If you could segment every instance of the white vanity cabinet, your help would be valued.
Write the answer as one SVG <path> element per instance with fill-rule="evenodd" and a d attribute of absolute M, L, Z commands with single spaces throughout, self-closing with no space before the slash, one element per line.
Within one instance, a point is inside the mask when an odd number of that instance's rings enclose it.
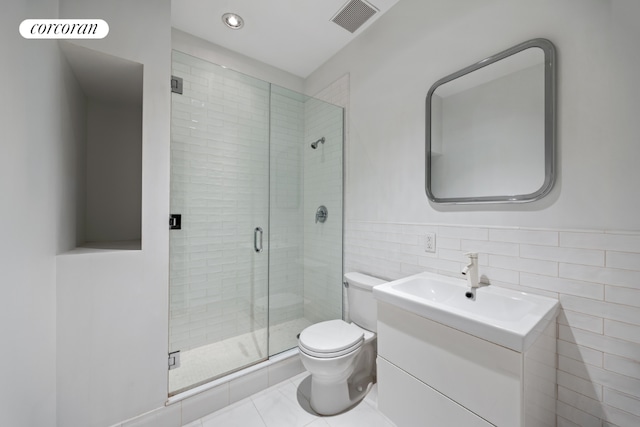
<path fill-rule="evenodd" d="M 478 426 L 523 427 L 552 427 L 556 425 L 555 407 L 556 399 L 556 321 L 550 322 L 535 341 L 521 352 L 504 347 L 407 311 L 385 302 L 378 301 L 378 371 L 379 409 L 399 427 L 474 427 Z"/>

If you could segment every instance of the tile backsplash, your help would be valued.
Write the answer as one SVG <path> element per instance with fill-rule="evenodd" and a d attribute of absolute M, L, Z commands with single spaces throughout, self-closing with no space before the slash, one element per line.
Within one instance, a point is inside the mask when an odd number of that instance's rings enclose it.
<path fill-rule="evenodd" d="M 470 251 L 479 252 L 480 276 L 485 283 L 547 296 L 559 299 L 562 307 L 558 319 L 558 385 L 557 408 L 559 426 L 640 426 L 640 233 L 625 232 L 585 231 L 440 225 L 353 221 L 347 221 L 345 232 L 345 271 L 358 271 L 387 279 L 395 279 L 424 271 L 459 277 L 466 260 L 464 253 Z M 424 235 L 428 232 L 436 234 L 436 253 L 429 253 L 424 251 Z"/>

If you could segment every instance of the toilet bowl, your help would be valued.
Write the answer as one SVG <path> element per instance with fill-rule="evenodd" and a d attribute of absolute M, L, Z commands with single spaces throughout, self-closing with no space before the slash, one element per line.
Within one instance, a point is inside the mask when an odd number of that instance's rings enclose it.
<path fill-rule="evenodd" d="M 298 342 L 302 363 L 311 375 L 311 388 L 310 403 L 313 410 L 322 415 L 332 415 L 343 411 L 359 402 L 366 394 L 375 381 L 376 333 L 377 310 L 372 293 L 373 286 L 384 283 L 383 280 L 357 273 L 346 273 L 345 278 L 350 316 L 353 322 L 349 323 L 342 320 L 330 320 L 311 325 L 301 332 Z"/>

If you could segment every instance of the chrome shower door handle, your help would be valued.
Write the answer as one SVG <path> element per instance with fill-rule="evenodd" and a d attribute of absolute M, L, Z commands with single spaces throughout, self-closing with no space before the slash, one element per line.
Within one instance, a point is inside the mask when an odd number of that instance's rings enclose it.
<path fill-rule="evenodd" d="M 263 250 L 263 229 L 260 227 L 256 227 L 254 230 L 254 248 L 256 252 L 262 252 Z M 258 239 L 258 233 L 259 235 L 259 242 Z"/>

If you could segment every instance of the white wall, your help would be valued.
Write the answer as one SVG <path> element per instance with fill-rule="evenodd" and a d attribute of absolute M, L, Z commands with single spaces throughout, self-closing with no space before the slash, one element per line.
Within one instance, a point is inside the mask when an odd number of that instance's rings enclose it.
<path fill-rule="evenodd" d="M 18 25 L 23 19 L 39 17 L 58 17 L 58 1 L 43 1 L 10 2 L 2 7 L 0 37 L 1 79 L 6 83 L 0 106 L 0 120 L 3 154 L 0 158 L 0 194 L 3 200 L 0 215 L 1 224 L 5 224 L 0 242 L 0 287 L 3 296 L 0 300 L 2 352 L 12 361 L 4 369 L 0 396 L 0 426 L 56 426 L 56 315 L 55 254 L 74 247 L 76 238 L 76 222 L 75 199 L 78 193 L 76 154 L 83 141 L 83 95 L 55 41 L 24 40 L 18 33 Z"/>
<path fill-rule="evenodd" d="M 170 93 L 169 86 L 171 42 L 169 1 L 146 0 L 138 1 L 60 0 L 60 18 L 102 18 L 110 25 L 109 35 L 103 40 L 78 40 L 76 44 L 108 54 L 144 64 L 142 128 L 142 251 L 77 251 L 59 256 L 57 262 L 57 367 L 50 367 L 57 375 L 57 418 L 59 426 L 106 426 L 163 406 L 167 397 L 168 292 L 169 138 L 170 116 Z"/>
<path fill-rule="evenodd" d="M 305 92 L 311 94 L 348 72 L 351 76 L 350 140 L 348 148 L 347 217 L 351 219 L 551 227 L 640 229 L 637 212 L 640 205 L 635 184 L 640 180 L 640 169 L 635 166 L 640 153 L 637 137 L 640 132 L 640 87 L 633 81 L 640 72 L 640 55 L 634 44 L 640 30 L 636 24 L 639 4 L 630 0 L 560 0 L 526 1 L 484 0 L 434 1 L 404 0 L 306 80 Z M 424 191 L 424 104 L 427 91 L 436 80 L 470 64 L 535 36 L 549 38 L 558 48 L 558 128 L 559 178 L 552 193 L 541 201 L 525 205 L 499 206 L 445 207 L 429 204 Z"/>
<path fill-rule="evenodd" d="M 87 105 L 87 148 L 86 173 L 87 179 L 86 210 L 86 242 L 123 241 L 139 240 L 141 229 L 141 198 L 142 152 L 141 148 L 142 128 L 142 105 L 106 102 L 89 98 Z"/>

